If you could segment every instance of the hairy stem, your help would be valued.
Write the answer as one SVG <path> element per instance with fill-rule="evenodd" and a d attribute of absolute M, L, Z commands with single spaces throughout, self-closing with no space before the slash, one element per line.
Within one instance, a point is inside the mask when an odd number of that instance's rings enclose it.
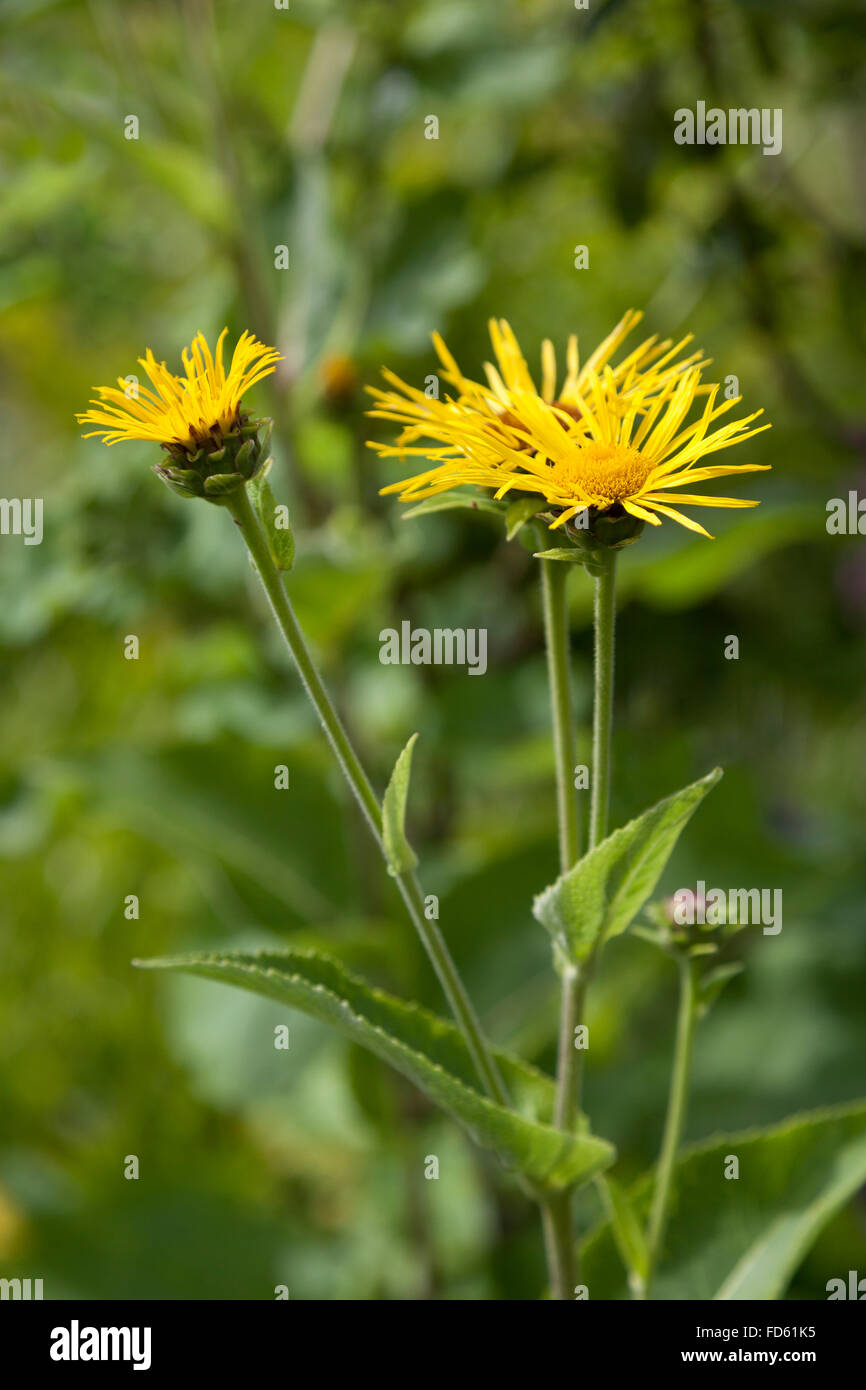
<path fill-rule="evenodd" d="M 648 1260 L 646 1291 L 648 1297 L 652 1279 L 661 1251 L 665 1233 L 677 1154 L 681 1140 L 686 1113 L 696 1017 L 697 991 L 697 968 L 694 961 L 682 956 L 678 961 L 680 972 L 680 996 L 673 1066 L 663 1140 L 657 1167 L 656 1181 L 647 1232 Z"/>
<path fill-rule="evenodd" d="M 542 560 L 540 564 L 548 673 L 551 697 L 555 762 L 560 867 L 563 872 L 572 866 L 580 856 L 580 830 L 577 800 L 574 793 L 574 774 L 576 747 L 569 668 L 569 629 L 567 599 L 567 580 L 570 566 L 560 561 Z"/>
<path fill-rule="evenodd" d="M 553 1194 L 541 1201 L 540 1205 L 546 1260 L 549 1274 L 552 1298 L 558 1302 L 571 1299 L 576 1277 L 575 1268 L 575 1250 L 570 1191 Z"/>
<path fill-rule="evenodd" d="M 359 805 L 382 857 L 386 859 L 382 835 L 382 813 L 379 801 L 342 724 L 313 661 L 270 552 L 268 541 L 252 508 L 244 487 L 227 497 L 226 506 L 242 534 L 280 630 L 332 750 Z M 414 873 L 403 873 L 394 878 L 412 921 L 426 951 L 488 1095 L 504 1106 L 509 1104 L 507 1093 L 471 1002 L 437 924 L 425 917 L 423 892 Z"/>
<path fill-rule="evenodd" d="M 594 694 L 592 772 L 589 843 L 590 850 L 598 845 L 607 835 L 610 794 L 616 603 L 616 553 L 613 549 L 598 552 L 601 569 L 595 580 L 594 615 L 595 646 L 594 651 Z"/>
<path fill-rule="evenodd" d="M 580 857 L 580 827 L 573 780 L 576 756 L 576 741 L 570 679 L 567 591 L 568 565 L 558 561 L 540 561 L 544 622 L 554 744 L 560 872 L 566 872 Z M 554 1122 L 559 1129 L 572 1130 L 578 1107 L 577 1084 L 579 1055 L 574 1046 L 574 1031 L 580 1008 L 583 987 L 574 968 L 562 968 L 560 1018 Z M 576 1275 L 576 1257 L 570 1195 L 565 1194 L 542 1205 L 542 1220 L 552 1293 L 556 1299 L 570 1298 Z M 546 545 L 546 528 L 539 527 L 541 545 Z"/>
<path fill-rule="evenodd" d="M 594 686 L 590 816 L 588 850 L 595 848 L 607 835 L 610 795 L 615 653 L 616 591 L 616 550 L 606 549 L 596 553 L 600 571 L 595 578 L 594 605 Z M 584 1025 L 587 994 L 595 968 L 598 952 L 597 946 L 581 968 L 575 987 L 575 1009 L 573 1028 Z M 580 1106 L 584 1059 L 584 1050 L 575 1052 L 574 1103 L 577 1110 Z"/>
<path fill-rule="evenodd" d="M 607 834 L 610 787 L 616 603 L 616 551 L 604 550 L 598 553 L 599 572 L 595 579 L 594 618 L 594 693 L 589 850 L 595 847 Z M 571 867 L 579 852 L 577 822 L 568 816 L 575 747 L 568 679 L 568 632 L 564 596 L 564 580 L 557 581 L 548 573 L 563 562 L 541 562 L 549 572 L 543 575 L 546 627 L 557 762 L 557 785 L 560 814 L 560 856 L 562 872 Z M 575 1047 L 576 1030 L 583 1026 L 587 995 L 595 964 L 595 952 L 579 969 L 572 964 L 563 968 L 555 1120 L 562 1129 L 571 1129 L 580 1110 L 585 1049 Z M 571 1297 L 571 1287 L 579 1277 L 579 1262 L 573 1234 L 573 1220 L 570 1201 L 551 1205 L 544 1214 L 548 1258 L 557 1253 L 557 1265 L 551 1266 L 568 1292 L 556 1292 L 556 1297 Z M 557 607 L 557 585 L 560 590 L 561 614 Z M 559 1241 L 555 1248 L 552 1243 L 554 1229 Z"/>

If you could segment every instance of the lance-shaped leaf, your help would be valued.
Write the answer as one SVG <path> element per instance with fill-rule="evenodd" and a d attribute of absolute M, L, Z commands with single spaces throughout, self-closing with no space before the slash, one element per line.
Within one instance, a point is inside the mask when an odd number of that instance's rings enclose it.
<path fill-rule="evenodd" d="M 509 504 L 505 513 L 506 539 L 510 541 L 515 537 L 525 524 L 547 505 L 542 497 L 531 497 L 529 498 L 521 498 Z"/>
<path fill-rule="evenodd" d="M 636 1288 L 641 1288 L 646 1282 L 649 1266 L 648 1248 L 642 1224 L 629 1197 L 619 1183 L 605 1174 L 597 1179 L 597 1184 L 609 1217 L 612 1232 L 621 1257 Z"/>
<path fill-rule="evenodd" d="M 493 1150 L 508 1167 L 531 1181 L 561 1187 L 586 1181 L 611 1163 L 616 1153 L 608 1142 L 584 1133 L 565 1133 L 551 1126 L 554 1088 L 550 1078 L 507 1052 L 493 1051 L 515 1109 L 509 1110 L 482 1095 L 471 1055 L 457 1027 L 422 1008 L 372 987 L 329 957 L 310 951 L 289 950 L 276 952 L 205 954 L 137 961 L 138 966 L 184 972 L 234 984 L 276 1000 L 338 1027 L 342 1032 L 396 1068 L 465 1127 L 480 1145 Z"/>
<path fill-rule="evenodd" d="M 385 793 L 383 804 L 383 841 L 389 873 L 393 876 L 413 871 L 417 865 L 417 857 L 407 839 L 405 831 L 405 815 L 414 746 L 418 736 L 417 732 L 411 737 L 399 756 L 395 765 Z"/>
<path fill-rule="evenodd" d="M 575 548 L 554 548 L 534 553 L 534 558 L 570 563 L 583 564 L 586 558 L 586 552 Z"/>
<path fill-rule="evenodd" d="M 652 893 L 683 828 L 706 793 L 722 776 L 721 768 L 663 800 L 609 836 L 534 899 L 533 914 L 551 934 L 565 958 L 580 963 L 608 938 L 625 930 Z"/>
<path fill-rule="evenodd" d="M 866 1100 L 798 1115 L 770 1128 L 716 1137 L 684 1151 L 676 1165 L 670 1220 L 659 1269 L 653 1283 L 653 1297 L 660 1300 L 771 1300 L 782 1298 L 789 1281 L 823 1228 L 866 1181 Z M 614 1229 L 609 1221 L 590 1234 L 584 1248 L 582 1275 L 594 1299 L 627 1297 Z M 652 1198 L 654 1175 L 650 1171 L 631 1188 L 628 1197 L 639 1219 L 646 1219 Z"/>
<path fill-rule="evenodd" d="M 464 510 L 483 511 L 496 514 L 504 513 L 507 504 L 495 500 L 487 496 L 464 491 L 453 491 L 439 494 L 423 500 L 411 507 L 403 513 L 403 520 L 423 515 L 451 510 Z"/>

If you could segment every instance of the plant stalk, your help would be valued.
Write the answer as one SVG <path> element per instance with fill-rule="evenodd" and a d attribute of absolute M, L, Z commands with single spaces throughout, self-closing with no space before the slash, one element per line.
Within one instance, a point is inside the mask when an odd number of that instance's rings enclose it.
<path fill-rule="evenodd" d="M 570 1190 L 549 1195 L 540 1202 L 546 1261 L 549 1273 L 552 1298 L 557 1301 L 571 1300 L 576 1279 L 575 1250 Z"/>
<path fill-rule="evenodd" d="M 608 833 L 608 827 L 612 758 L 611 754 L 614 692 L 617 553 L 612 548 L 596 553 L 600 570 L 595 579 L 594 602 L 594 682 L 590 820 L 588 839 L 588 851 L 597 847 Z M 576 985 L 574 1027 L 583 1026 L 588 991 L 595 969 L 599 948 L 598 944 L 583 965 Z M 580 1109 L 584 1060 L 584 1050 L 575 1053 L 574 1102 L 576 1110 Z"/>
<path fill-rule="evenodd" d="M 554 746 L 560 872 L 566 872 L 580 858 L 580 829 L 577 802 L 574 792 L 576 743 L 570 677 L 567 590 L 568 566 L 562 562 L 541 560 L 541 582 Z M 574 1048 L 574 1031 L 581 1004 L 583 986 L 575 969 L 563 966 L 562 977 L 554 1124 L 565 1131 L 572 1131 L 578 1107 L 577 1086 L 579 1052 Z M 542 1203 L 541 1211 L 547 1261 L 553 1297 L 558 1300 L 570 1299 L 577 1275 L 571 1196 L 566 1192 Z M 539 527 L 540 542 L 546 546 L 546 528 Z"/>
<path fill-rule="evenodd" d="M 278 626 L 334 754 L 366 820 L 378 848 L 387 864 L 382 834 L 382 810 L 375 793 L 317 671 L 274 562 L 267 539 L 249 501 L 245 487 L 227 496 L 225 505 L 242 534 Z M 488 1095 L 502 1105 L 509 1105 L 507 1092 L 466 990 L 437 924 L 425 917 L 423 891 L 414 873 L 403 873 L 394 877 L 415 928 L 423 944 Z"/>
<path fill-rule="evenodd" d="M 610 792 L 616 605 L 616 550 L 602 550 L 597 552 L 601 569 L 595 580 L 594 611 L 594 696 L 589 849 L 595 848 L 607 835 Z"/>
<path fill-rule="evenodd" d="M 540 565 L 548 673 L 551 696 L 555 763 L 560 871 L 566 872 L 580 857 L 580 829 L 577 799 L 574 793 L 574 770 L 576 758 L 576 745 L 569 666 L 569 627 L 567 599 L 568 564 L 559 561 L 541 560 Z"/>
<path fill-rule="evenodd" d="M 595 579 L 594 612 L 594 692 L 589 849 L 596 847 L 607 834 L 610 788 L 616 604 L 616 551 L 603 549 L 597 557 L 600 570 Z M 553 575 L 563 562 L 541 561 L 557 770 L 557 798 L 560 811 L 560 870 L 565 873 L 579 857 L 579 830 L 569 814 L 575 745 L 568 676 L 568 630 L 564 580 Z M 555 1124 L 570 1131 L 580 1110 L 585 1049 L 574 1048 L 576 1030 L 583 1025 L 589 984 L 594 970 L 596 952 L 579 969 L 573 965 L 563 968 L 555 1115 Z M 579 1277 L 579 1260 L 574 1237 L 570 1196 L 567 1201 L 551 1203 L 543 1212 L 548 1259 L 556 1298 L 571 1297 L 571 1289 Z"/>
<path fill-rule="evenodd" d="M 601 572 L 595 579 L 594 614 L 594 692 L 590 819 L 588 849 L 594 849 L 607 835 L 611 769 L 611 745 L 613 706 L 616 598 L 616 551 L 600 551 Z M 573 966 L 563 977 L 563 1005 L 560 1030 L 559 1057 L 561 1090 L 558 1096 L 557 1115 L 562 1127 L 571 1127 L 580 1110 L 585 1050 L 574 1048 L 575 1030 L 584 1025 L 587 994 L 595 968 L 597 949 L 579 968 Z"/>
<path fill-rule="evenodd" d="M 657 1168 L 656 1181 L 647 1232 L 648 1264 L 645 1295 L 649 1296 L 652 1278 L 660 1255 L 665 1234 L 676 1160 L 685 1121 L 697 1009 L 697 966 L 693 960 L 683 956 L 678 959 L 680 974 L 680 994 L 673 1067 L 663 1139 Z"/>

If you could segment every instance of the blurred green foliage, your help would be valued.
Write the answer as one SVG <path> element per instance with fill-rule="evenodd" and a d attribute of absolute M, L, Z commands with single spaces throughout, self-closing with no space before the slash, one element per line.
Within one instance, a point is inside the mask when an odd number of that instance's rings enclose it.
<path fill-rule="evenodd" d="M 330 950 L 374 980 L 441 1011 L 436 984 L 336 775 L 221 511 L 176 500 L 148 472 L 154 450 L 80 441 L 73 419 L 95 384 L 129 373 L 146 345 L 173 364 L 194 332 L 248 327 L 286 352 L 285 368 L 253 400 L 276 424 L 275 492 L 290 501 L 298 539 L 290 590 L 326 673 L 380 788 L 409 734 L 419 730 L 409 816 L 427 891 L 440 895 L 441 925 L 494 1039 L 552 1067 L 557 990 L 530 900 L 556 873 L 552 756 L 536 574 L 520 540 L 507 545 L 494 518 L 454 512 L 406 521 L 376 490 L 393 476 L 366 449 L 363 386 L 385 362 L 415 382 L 436 369 L 428 334 L 437 327 L 473 373 L 487 355 L 486 318 L 505 313 L 534 359 L 542 336 L 594 344 L 630 305 L 646 308 L 649 332 L 694 332 L 721 376 L 737 374 L 747 407 L 765 406 L 775 428 L 747 447 L 775 470 L 748 484 L 757 512 L 713 515 L 711 544 L 668 524 L 624 554 L 616 710 L 614 824 L 721 762 L 728 774 L 687 831 L 664 882 L 782 888 L 784 931 L 746 942 L 748 965 L 700 1030 L 688 1137 L 776 1122 L 795 1110 L 863 1095 L 866 554 L 861 539 L 826 535 L 825 502 L 864 483 L 863 351 L 866 314 L 862 7 L 854 0 L 594 0 L 581 12 L 561 0 L 438 0 L 268 3 L 9 0 L 2 10 L 0 277 L 0 494 L 45 498 L 44 543 L 0 536 L 0 646 L 6 678 L 0 753 L 3 1066 L 0 1070 L 0 1272 L 44 1277 L 46 1297 L 270 1298 L 280 1282 L 297 1298 L 536 1298 L 544 1277 L 535 1211 L 458 1132 L 377 1062 L 296 1014 L 288 1054 L 272 1048 L 281 1007 L 198 980 L 157 980 L 130 970 L 133 955 L 292 941 Z M 658 1145 L 675 1007 L 673 972 L 640 940 L 613 942 L 595 993 L 586 1102 L 596 1132 L 617 1142 L 626 1180 L 650 1163 Z M 489 673 L 380 666 L 378 633 L 400 623 L 489 628 Z M 696 102 L 784 109 L 784 152 L 674 145 L 673 111 Z M 795 1278 L 791 1297 L 823 1297 L 825 1281 L 863 1263 L 864 1206 L 856 1201 L 827 1229 Z M 574 662 L 585 759 L 589 705 L 589 580 L 573 576 Z M 291 790 L 273 790 L 275 764 L 290 766 Z M 423 1180 L 425 1155 L 440 1156 L 440 1182 Z M 140 1156 L 140 1180 L 123 1179 L 126 1154 Z M 574 245 L 590 247 L 590 269 L 574 270 Z M 723 659 L 726 635 L 740 636 L 740 660 Z M 140 660 L 122 658 L 128 633 L 140 637 Z M 291 268 L 274 270 L 274 246 L 285 244 Z M 591 1194 L 580 1205 L 585 1226 L 599 1215 Z M 139 920 L 124 918 L 127 895 L 140 898 Z"/>

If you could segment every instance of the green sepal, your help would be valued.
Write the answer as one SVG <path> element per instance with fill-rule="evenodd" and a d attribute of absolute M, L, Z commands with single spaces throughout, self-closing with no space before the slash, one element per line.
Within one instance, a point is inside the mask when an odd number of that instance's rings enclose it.
<path fill-rule="evenodd" d="M 631 544 L 639 538 L 645 528 L 645 522 L 619 508 L 619 514 L 611 515 L 611 510 L 599 510 L 589 507 L 586 526 L 575 525 L 573 519 L 565 524 L 566 533 L 576 546 L 589 551 L 619 549 Z"/>
<path fill-rule="evenodd" d="M 161 465 L 155 465 L 152 470 L 169 489 L 178 496 L 188 499 L 195 498 L 201 498 L 204 494 L 202 478 L 194 469 L 178 469 Z"/>
<path fill-rule="evenodd" d="M 258 451 L 255 439 L 249 437 L 240 447 L 235 457 L 235 465 L 237 470 L 246 480 L 251 477 L 256 465 Z"/>
<path fill-rule="evenodd" d="M 244 483 L 243 477 L 237 473 L 228 474 L 213 474 L 204 480 L 205 495 L 210 498 L 226 496 L 238 490 Z"/>

